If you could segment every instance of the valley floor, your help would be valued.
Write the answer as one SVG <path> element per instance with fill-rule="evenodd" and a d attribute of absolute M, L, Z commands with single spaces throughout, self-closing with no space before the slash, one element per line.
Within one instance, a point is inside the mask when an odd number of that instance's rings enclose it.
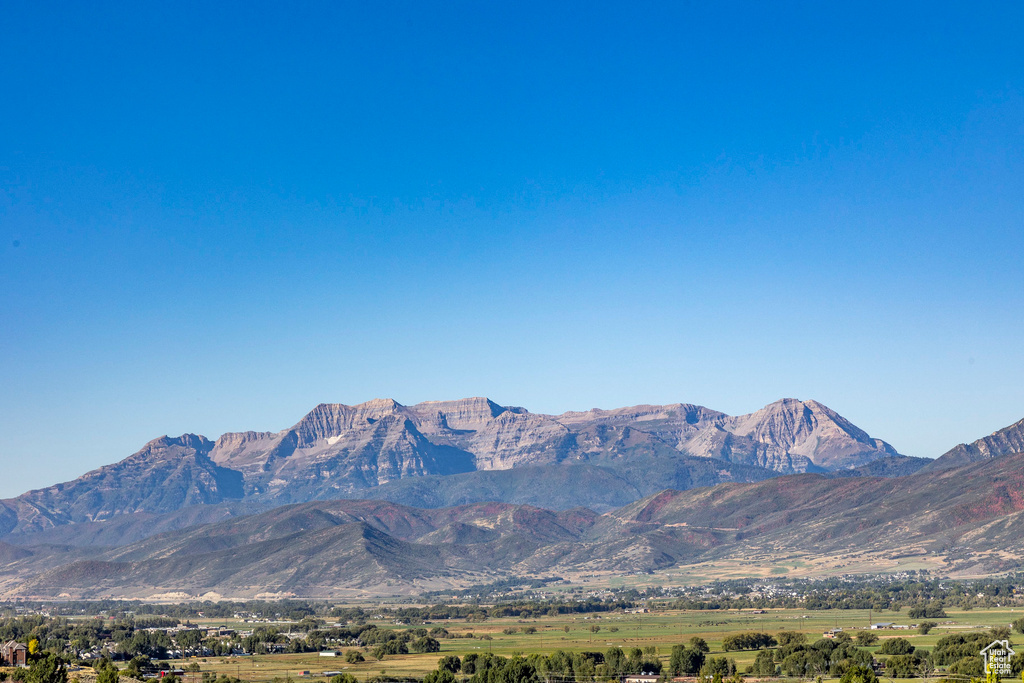
<path fill-rule="evenodd" d="M 324 680 L 326 671 L 341 671 L 353 674 L 360 682 L 377 675 L 421 677 L 436 668 L 442 656 L 489 652 L 503 656 L 547 654 L 559 649 L 575 651 L 604 651 L 610 648 L 655 647 L 657 655 L 667 666 L 672 645 L 685 644 L 693 635 L 706 639 L 713 655 L 734 658 L 740 672 L 753 663 L 756 651 L 722 652 L 722 641 L 728 635 L 746 631 L 766 632 L 795 631 L 805 633 L 811 643 L 829 629 L 838 628 L 854 632 L 866 629 L 871 622 L 892 622 L 899 627 L 915 623 L 904 612 L 853 610 L 812 611 L 772 609 L 763 614 L 741 611 L 672 611 L 643 614 L 602 613 L 598 618 L 580 615 L 528 619 L 491 619 L 477 624 L 461 620 L 433 622 L 426 627 L 441 626 L 457 637 L 441 639 L 440 653 L 387 656 L 379 661 L 361 649 L 367 661 L 350 665 L 341 657 L 321 657 L 317 653 L 197 658 L 188 661 L 172 660 L 172 666 L 183 666 L 196 661 L 203 672 L 236 676 L 246 681 L 271 681 L 275 679 Z M 868 649 L 875 653 L 887 638 L 908 638 L 915 647 L 930 650 L 943 635 L 1008 625 L 1022 616 L 1023 609 L 948 610 L 949 617 L 937 619 L 939 626 L 926 636 L 913 629 L 889 629 L 875 631 L 880 640 Z M 378 621 L 379 628 L 407 628 Z M 536 627 L 536 633 L 523 634 L 523 627 Z M 462 637 L 471 632 L 475 638 Z M 194 674 L 196 683 L 202 674 Z"/>

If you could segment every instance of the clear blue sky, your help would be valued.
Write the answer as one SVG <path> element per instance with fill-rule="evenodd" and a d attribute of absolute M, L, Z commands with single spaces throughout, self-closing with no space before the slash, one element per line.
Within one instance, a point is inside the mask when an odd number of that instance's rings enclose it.
<path fill-rule="evenodd" d="M 0 17 L 0 497 L 67 479 L 126 456 L 157 435 L 287 428 L 320 401 L 353 403 L 388 396 L 404 403 L 477 395 L 543 412 L 683 401 L 743 414 L 781 397 L 817 398 L 908 455 L 934 456 L 1024 417 L 1024 5 L 1020 3 L 533 3 L 88 3 L 2 2 Z"/>

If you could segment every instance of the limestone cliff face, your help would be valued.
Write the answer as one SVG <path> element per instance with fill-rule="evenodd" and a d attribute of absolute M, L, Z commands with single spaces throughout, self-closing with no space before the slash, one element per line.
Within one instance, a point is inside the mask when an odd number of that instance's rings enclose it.
<path fill-rule="evenodd" d="M 436 474 L 446 475 L 473 470 L 473 459 L 471 454 L 429 441 L 406 415 L 400 413 L 370 419 L 364 424 L 357 424 L 343 434 L 320 439 L 303 447 L 298 446 L 274 460 L 259 477 L 251 476 L 252 481 L 259 481 L 259 490 L 283 501 L 300 501 L 334 497 L 338 494 L 376 486 L 398 479 Z"/>
<path fill-rule="evenodd" d="M 407 406 L 390 399 L 377 399 L 356 405 L 320 404 L 291 427 L 278 432 L 225 433 L 215 443 L 197 435 L 155 439 L 134 455 L 75 480 L 0 503 L 0 533 L 99 520 L 137 512 L 162 513 L 197 505 L 242 500 L 268 505 L 357 496 L 359 491 L 408 478 L 586 462 L 613 469 L 634 467 L 642 459 L 657 463 L 661 476 L 679 487 L 687 482 L 752 481 L 773 474 L 847 469 L 897 454 L 887 443 L 874 439 L 819 402 L 784 399 L 748 415 L 732 416 L 692 404 L 655 405 L 543 415 L 478 397 L 452 401 L 433 401 Z M 722 463 L 710 481 L 705 470 L 697 477 L 690 455 Z M 1008 447 L 1012 435 L 1006 435 L 991 449 Z"/>
<path fill-rule="evenodd" d="M 932 470 L 946 469 L 995 457 L 1024 452 L 1024 418 L 1014 424 L 997 431 L 970 444 L 960 444 L 938 458 L 925 469 Z"/>
<path fill-rule="evenodd" d="M 433 401 L 420 403 L 410 407 L 409 411 L 414 415 L 424 434 L 442 434 L 451 430 L 462 431 L 478 431 L 487 427 L 490 421 L 506 412 L 524 412 L 520 409 L 503 407 L 486 398 L 477 397 L 454 401 Z"/>
<path fill-rule="evenodd" d="M 320 404 L 291 429 L 297 436 L 296 447 L 301 448 L 312 446 L 319 442 L 343 435 L 352 430 L 361 428 L 385 417 L 400 415 L 403 411 L 403 406 L 390 399 L 376 399 L 354 406 L 339 404 Z"/>

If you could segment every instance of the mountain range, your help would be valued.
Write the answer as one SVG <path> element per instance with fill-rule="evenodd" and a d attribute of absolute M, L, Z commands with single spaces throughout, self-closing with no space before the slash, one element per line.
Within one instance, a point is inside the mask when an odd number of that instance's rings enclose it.
<path fill-rule="evenodd" d="M 281 431 L 226 433 L 215 441 L 194 434 L 154 439 L 133 455 L 71 481 L 0 501 L 0 535 L 34 533 L 67 525 L 99 522 L 125 515 L 170 513 L 200 505 L 221 505 L 224 510 L 257 510 L 289 503 L 341 498 L 384 498 L 432 507 L 485 500 L 530 503 L 558 510 L 581 505 L 604 511 L 666 488 L 686 489 L 729 481 L 756 481 L 781 474 L 853 470 L 880 461 L 897 460 L 903 469 L 917 464 L 818 402 L 783 399 L 749 415 L 731 416 L 696 405 L 680 404 L 565 413 L 557 416 L 535 414 L 519 407 L 503 407 L 484 397 L 404 406 L 387 398 L 356 405 L 320 404 L 290 428 Z M 536 481 L 568 483 L 568 487 L 536 487 Z"/>
<path fill-rule="evenodd" d="M 646 406 L 546 416 L 480 399 L 403 406 L 393 401 L 373 401 L 356 406 L 323 404 L 283 432 L 226 433 L 214 442 L 197 435 L 155 439 L 134 455 L 75 480 L 0 502 L 0 596 L 126 597 L 283 594 L 325 597 L 362 597 L 469 585 L 507 577 L 662 571 L 702 562 L 738 562 L 762 569 L 781 558 L 800 558 L 837 570 L 869 557 L 875 567 L 910 558 L 953 572 L 990 573 L 1017 567 L 1024 543 L 1019 521 L 1024 507 L 1021 443 L 1024 421 L 932 460 L 902 456 L 818 402 L 785 399 L 749 415 L 735 417 L 693 405 Z"/>

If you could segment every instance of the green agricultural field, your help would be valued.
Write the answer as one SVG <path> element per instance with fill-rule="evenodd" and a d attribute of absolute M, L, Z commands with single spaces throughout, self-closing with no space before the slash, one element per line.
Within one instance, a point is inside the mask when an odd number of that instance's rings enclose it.
<path fill-rule="evenodd" d="M 362 680 L 381 674 L 422 676 L 434 669 L 441 655 L 489 652 L 506 656 L 550 653 L 558 649 L 578 651 L 603 651 L 611 647 L 653 647 L 661 660 L 667 664 L 672 645 L 685 643 L 693 636 L 704 638 L 710 646 L 712 655 L 725 655 L 734 659 L 741 671 L 753 662 L 756 651 L 722 653 L 722 640 L 728 635 L 748 631 L 776 634 L 780 631 L 796 631 L 806 633 L 809 641 L 817 640 L 827 629 L 865 630 L 871 622 L 893 622 L 898 625 L 908 625 L 916 621 L 899 612 L 856 610 L 806 611 L 773 609 L 764 614 L 732 611 L 672 611 L 647 614 L 601 614 L 598 618 L 579 615 L 523 620 L 512 618 L 473 623 L 463 621 L 435 622 L 426 627 L 442 626 L 456 637 L 441 639 L 441 653 L 396 655 L 378 661 L 366 650 L 360 649 L 366 661 L 350 665 L 342 658 L 321 657 L 316 653 L 197 659 L 202 671 L 237 676 L 245 680 L 299 679 L 301 671 L 309 671 L 311 680 L 323 680 L 323 671 L 345 671 Z M 994 610 L 949 611 L 949 618 L 932 619 L 940 625 L 927 635 L 919 635 L 916 630 L 875 630 L 880 639 L 871 649 L 874 653 L 886 638 L 907 637 L 916 647 L 930 649 L 945 634 L 1006 625 L 1023 614 L 1009 609 Z M 379 622 L 379 628 L 407 628 Z M 536 633 L 523 633 L 525 627 L 536 628 Z M 180 667 L 188 663 L 176 660 L 170 663 Z M 1018 642 L 1024 644 L 1024 636 L 1016 635 Z"/>

